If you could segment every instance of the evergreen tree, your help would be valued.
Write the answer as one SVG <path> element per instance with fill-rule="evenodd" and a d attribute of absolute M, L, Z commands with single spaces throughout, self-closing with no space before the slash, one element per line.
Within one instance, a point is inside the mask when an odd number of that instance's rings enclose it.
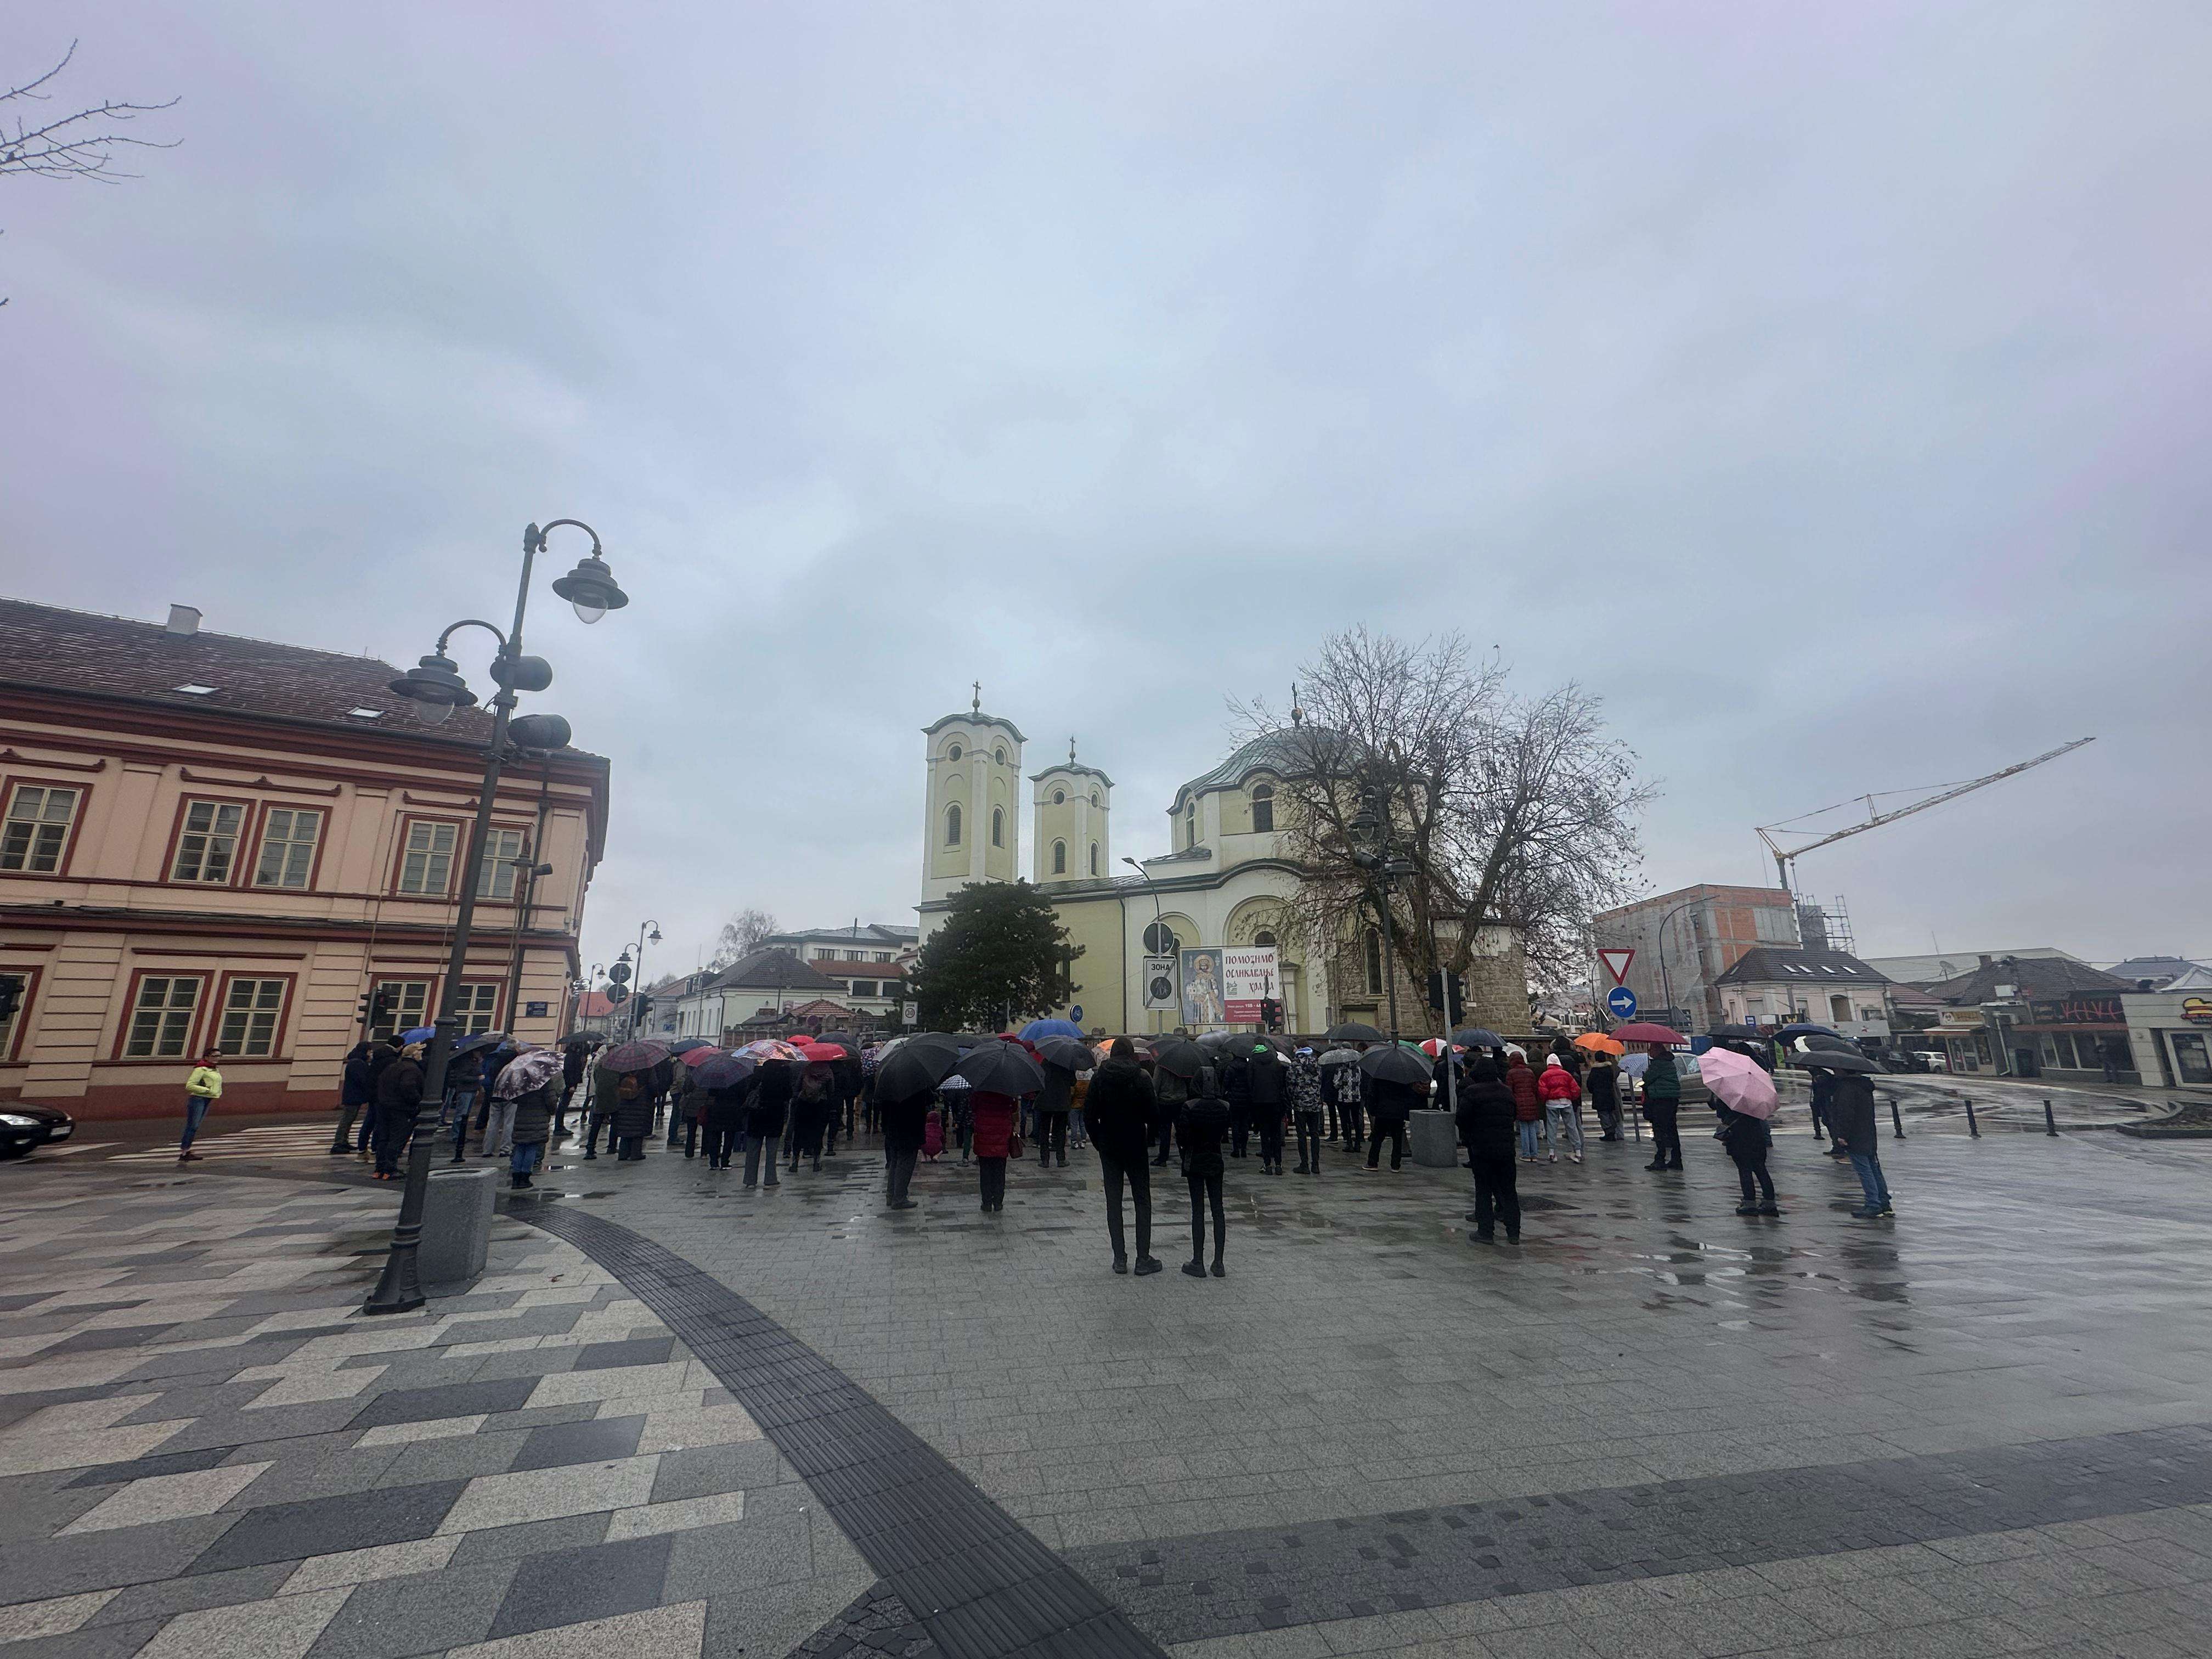
<path fill-rule="evenodd" d="M 953 894 L 945 921 L 924 946 L 909 981 L 925 1028 L 940 1030 L 1012 1026 L 1046 1013 L 1070 996 L 1068 967 L 1081 951 L 1071 946 L 1048 899 L 1028 881 L 970 884 Z"/>

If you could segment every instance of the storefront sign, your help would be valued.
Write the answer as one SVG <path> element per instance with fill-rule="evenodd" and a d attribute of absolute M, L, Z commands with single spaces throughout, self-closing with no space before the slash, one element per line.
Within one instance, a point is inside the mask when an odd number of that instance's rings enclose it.
<path fill-rule="evenodd" d="M 2123 1003 L 2118 996 L 2081 996 L 2058 999 L 2032 999 L 2030 1009 L 2032 1023 L 2039 1025 L 2126 1025 L 2127 1019 Z"/>
<path fill-rule="evenodd" d="M 1946 1027 L 1975 1029 L 1984 1027 L 1986 1022 L 1984 1012 L 1978 1008 L 1967 1009 L 1945 1009 L 1941 1013 L 1940 1023 Z"/>
<path fill-rule="evenodd" d="M 2180 1018 L 2191 1023 L 2212 1024 L 2212 998 L 2196 996 L 2186 996 L 2181 1003 Z"/>

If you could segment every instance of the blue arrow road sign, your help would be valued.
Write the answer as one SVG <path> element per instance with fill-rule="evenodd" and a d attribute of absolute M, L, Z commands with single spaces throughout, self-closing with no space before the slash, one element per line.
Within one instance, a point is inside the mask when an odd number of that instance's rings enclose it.
<path fill-rule="evenodd" d="M 1608 1010 L 1614 1018 L 1623 1020 L 1632 1018 L 1638 1011 L 1638 1004 L 1635 994 L 1625 985 L 1613 987 L 1607 994 L 1606 1000 Z"/>
<path fill-rule="evenodd" d="M 1070 1014 L 1071 1021 L 1079 1023 L 1083 1018 L 1083 1009 L 1079 1004 L 1071 1007 Z"/>

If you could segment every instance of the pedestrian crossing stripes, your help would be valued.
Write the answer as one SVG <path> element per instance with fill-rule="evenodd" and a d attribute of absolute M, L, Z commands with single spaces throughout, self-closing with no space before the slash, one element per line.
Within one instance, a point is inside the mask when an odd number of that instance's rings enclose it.
<path fill-rule="evenodd" d="M 334 1130 L 328 1121 L 305 1123 L 259 1126 L 224 1132 L 202 1132 L 191 1148 L 205 1161 L 319 1160 L 338 1165 L 342 1160 L 330 1155 Z M 147 1164 L 178 1162 L 179 1152 L 174 1142 L 155 1147 L 115 1154 L 110 1161 Z"/>

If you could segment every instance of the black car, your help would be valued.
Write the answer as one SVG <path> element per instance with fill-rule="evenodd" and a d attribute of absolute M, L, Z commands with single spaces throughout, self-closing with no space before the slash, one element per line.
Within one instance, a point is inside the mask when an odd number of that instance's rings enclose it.
<path fill-rule="evenodd" d="M 40 1146 L 65 1140 L 73 1134 L 76 1124 L 68 1114 L 48 1105 L 19 1102 L 0 1102 L 0 1161 L 23 1157 Z"/>

